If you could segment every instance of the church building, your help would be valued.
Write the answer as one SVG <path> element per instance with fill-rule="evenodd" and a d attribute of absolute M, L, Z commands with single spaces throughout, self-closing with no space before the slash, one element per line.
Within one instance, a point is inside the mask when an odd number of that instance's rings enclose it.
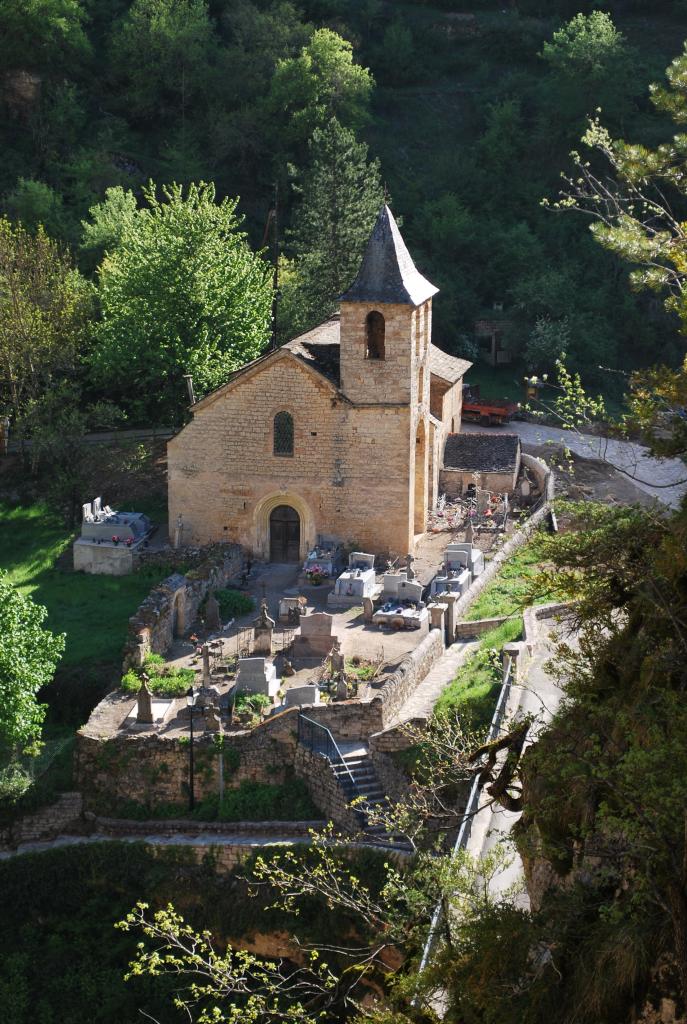
<path fill-rule="evenodd" d="M 267 353 L 232 374 L 226 383 L 191 407 L 192 420 L 168 442 L 170 526 L 181 519 L 183 544 L 238 541 L 258 557 L 278 562 L 302 560 L 322 535 L 361 550 L 395 555 L 413 554 L 417 536 L 425 532 L 428 508 L 435 503 L 446 436 L 460 428 L 463 375 L 472 364 L 444 353 L 431 343 L 432 297 L 439 291 L 416 269 L 388 206 L 378 216 L 356 280 L 340 299 L 340 312 L 314 329 Z"/>

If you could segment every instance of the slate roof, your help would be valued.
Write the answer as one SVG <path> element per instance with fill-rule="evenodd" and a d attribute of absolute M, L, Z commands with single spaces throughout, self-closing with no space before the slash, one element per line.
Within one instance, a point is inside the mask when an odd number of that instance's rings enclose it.
<path fill-rule="evenodd" d="M 443 462 L 444 468 L 483 472 L 511 472 L 515 470 L 520 443 L 519 436 L 514 434 L 476 433 L 466 433 L 462 434 L 450 434 L 446 439 Z"/>
<path fill-rule="evenodd" d="M 336 386 L 339 387 L 340 367 L 340 326 L 339 315 L 335 313 L 333 317 L 309 331 L 286 343 L 283 347 L 289 350 L 322 374 Z"/>
<path fill-rule="evenodd" d="M 351 287 L 341 297 L 341 301 L 372 303 L 397 303 L 418 306 L 437 293 L 438 289 L 419 273 L 412 260 L 389 207 L 384 205 L 380 212 L 367 245 L 359 272 Z"/>
<path fill-rule="evenodd" d="M 467 371 L 473 364 L 466 360 L 452 356 L 444 352 L 432 344 L 430 344 L 430 370 L 432 374 L 451 384 L 456 383 Z"/>

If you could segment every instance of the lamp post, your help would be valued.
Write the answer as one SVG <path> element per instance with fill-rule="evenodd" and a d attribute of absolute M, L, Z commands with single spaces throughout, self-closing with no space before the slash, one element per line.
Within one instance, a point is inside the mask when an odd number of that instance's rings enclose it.
<path fill-rule="evenodd" d="M 191 685 L 186 694 L 186 702 L 189 709 L 190 725 L 189 769 L 189 810 L 193 811 L 195 806 L 194 785 L 194 712 L 196 709 L 197 694 Z"/>

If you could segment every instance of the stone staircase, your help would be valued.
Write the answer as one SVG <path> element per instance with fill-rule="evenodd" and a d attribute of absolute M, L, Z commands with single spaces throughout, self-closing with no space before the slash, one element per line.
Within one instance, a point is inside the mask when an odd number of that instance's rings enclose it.
<path fill-rule="evenodd" d="M 355 744 L 339 744 L 344 764 L 332 765 L 332 769 L 339 784 L 346 794 L 348 801 L 357 800 L 354 809 L 359 819 L 363 831 L 368 840 L 382 845 L 409 851 L 413 848 L 408 839 L 400 833 L 387 831 L 382 824 L 370 824 L 370 813 L 390 808 L 390 803 L 380 783 L 366 745 L 362 743 Z"/>

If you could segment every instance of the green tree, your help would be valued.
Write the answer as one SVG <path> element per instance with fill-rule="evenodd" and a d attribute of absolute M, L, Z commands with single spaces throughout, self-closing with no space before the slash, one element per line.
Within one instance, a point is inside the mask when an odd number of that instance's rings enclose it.
<path fill-rule="evenodd" d="M 0 65 L 4 69 L 69 70 L 75 60 L 82 60 L 90 54 L 90 44 L 84 30 L 86 15 L 84 8 L 78 0 L 0 0 Z"/>
<path fill-rule="evenodd" d="M 374 82 L 369 70 L 353 62 L 353 45 L 330 29 L 318 29 L 298 56 L 280 61 L 273 75 L 268 106 L 276 113 L 287 118 L 284 128 L 292 140 L 299 142 L 310 138 L 316 128 L 325 126 L 331 119 L 337 119 L 342 126 L 357 130 L 369 121 L 369 105 Z"/>
<path fill-rule="evenodd" d="M 135 0 L 114 30 L 111 45 L 111 60 L 115 75 L 123 82 L 126 107 L 137 118 L 148 121 L 152 118 L 175 122 L 183 139 L 190 109 L 197 108 L 209 85 L 209 66 L 212 62 L 216 40 L 205 0 Z"/>
<path fill-rule="evenodd" d="M 527 369 L 539 373 L 548 372 L 553 369 L 559 359 L 563 359 L 569 346 L 570 332 L 567 320 L 554 321 L 547 317 L 541 317 L 537 321 L 527 341 L 525 353 Z"/>
<path fill-rule="evenodd" d="M 10 583 L 7 572 L 0 570 L 0 749 L 6 758 L 19 750 L 27 748 L 38 740 L 47 708 L 35 699 L 40 689 L 50 683 L 65 645 L 65 636 L 53 634 L 41 626 L 47 615 L 46 609 L 19 593 Z"/>
<path fill-rule="evenodd" d="M 325 319 L 335 308 L 337 298 L 352 282 L 359 267 L 364 248 L 384 198 L 378 161 L 368 161 L 368 147 L 363 143 L 356 142 L 353 131 L 343 127 L 334 117 L 327 126 L 314 131 L 309 148 L 309 163 L 298 179 L 296 187 L 300 200 L 294 213 L 293 226 L 289 241 L 295 260 L 296 277 L 303 294 L 303 319 L 311 324 Z"/>
<path fill-rule="evenodd" d="M 229 374 L 259 353 L 268 336 L 271 304 L 270 269 L 263 259 L 250 250 L 236 214 L 237 200 L 215 201 L 215 188 L 210 184 L 191 185 L 185 193 L 178 184 L 163 188 L 160 200 L 153 182 L 144 190 L 146 207 L 138 211 L 123 232 L 118 246 L 106 255 L 98 271 L 102 318 L 97 327 L 93 361 L 97 376 L 120 405 L 140 420 L 177 418 L 186 401 L 183 374 L 192 373 L 197 392 L 200 396 L 224 382 Z"/>
<path fill-rule="evenodd" d="M 41 224 L 51 237 L 60 237 L 64 227 L 63 200 L 57 192 L 43 182 L 20 177 L 17 184 L 5 201 L 5 206 L 11 218 L 19 221 L 30 231 L 34 233 Z"/>
<path fill-rule="evenodd" d="M 119 186 L 106 189 L 104 201 L 89 207 L 90 221 L 81 221 L 82 231 L 81 249 L 100 258 L 109 250 L 117 247 L 126 229 L 131 226 L 138 208 L 134 193 Z"/>
<path fill-rule="evenodd" d="M 74 268 L 70 256 L 40 228 L 34 237 L 21 224 L 14 226 L 5 219 L 0 219 L 0 365 L 3 379 L 0 396 L 18 417 L 26 402 L 43 394 L 59 373 L 72 368 L 83 345 L 91 311 L 91 289 Z"/>

